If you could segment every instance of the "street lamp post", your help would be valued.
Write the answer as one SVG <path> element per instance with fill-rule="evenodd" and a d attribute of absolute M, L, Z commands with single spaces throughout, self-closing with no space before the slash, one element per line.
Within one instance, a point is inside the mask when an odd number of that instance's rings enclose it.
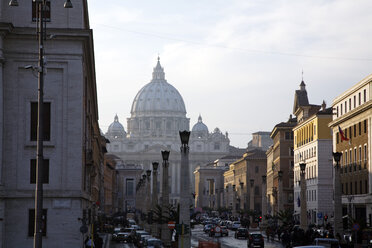
<path fill-rule="evenodd" d="M 236 202 L 236 186 L 234 183 L 233 188 L 232 194 L 233 200 L 233 216 L 236 216 L 237 211 Z"/>
<path fill-rule="evenodd" d="M 34 69 L 36 69 L 38 73 L 38 106 L 37 129 L 37 155 L 36 168 L 37 174 L 36 178 L 35 207 L 35 214 L 34 237 L 34 248 L 42 248 L 43 223 L 43 219 L 42 215 L 43 211 L 43 159 L 44 161 L 43 152 L 43 147 L 44 131 L 43 126 L 44 100 L 43 98 L 44 94 L 43 90 L 44 86 L 45 65 L 44 48 L 44 42 L 46 39 L 46 22 L 45 13 L 48 7 L 45 0 L 39 0 L 35 1 L 37 6 L 37 23 L 38 45 L 39 50 L 38 63 L 38 67 Z M 64 8 L 72 8 L 72 4 L 70 0 L 67 0 L 64 4 Z M 9 2 L 9 6 L 18 6 L 18 0 L 12 0 Z"/>
<path fill-rule="evenodd" d="M 151 194 L 151 170 L 147 170 L 146 172 L 146 176 L 147 182 L 146 180 L 146 185 L 145 200 L 146 198 L 145 205 L 145 211 L 147 215 L 147 222 L 146 220 L 147 231 L 151 232 L 151 226 L 149 222 L 150 222 L 151 214 L 150 215 L 151 209 L 152 203 L 151 203 L 152 199 Z M 150 204 L 148 204 L 149 202 Z"/>
<path fill-rule="evenodd" d="M 306 191 L 306 186 L 305 175 L 306 163 L 300 163 L 300 167 L 301 185 L 301 203 L 300 210 L 301 208 L 300 223 L 300 227 L 304 230 L 306 231 L 307 227 L 307 210 Z"/>
<path fill-rule="evenodd" d="M 190 199 L 191 195 L 190 184 L 189 161 L 189 148 L 188 144 L 191 131 L 183 131 L 179 132 L 181 143 L 180 152 L 181 150 L 181 172 L 180 183 L 181 187 L 180 192 L 180 210 L 179 223 L 188 226 L 188 231 L 190 227 L 190 203 L 191 203 Z M 182 231 L 181 235 L 181 239 L 179 239 L 179 247 L 183 248 L 187 248 L 191 247 L 191 242 L 190 233 Z"/>
<path fill-rule="evenodd" d="M 170 247 L 171 245 L 170 232 L 168 228 L 167 224 L 165 220 L 169 219 L 169 213 L 167 207 L 168 209 L 169 203 L 169 191 L 168 176 L 168 172 L 169 162 L 168 162 L 170 151 L 162 151 L 163 166 L 162 193 L 162 219 L 163 219 L 161 227 L 161 240 L 162 240 L 165 247 Z"/>
<path fill-rule="evenodd" d="M 254 209 L 254 179 L 250 179 L 250 211 L 252 211 L 253 213 Z M 251 224 L 252 222 L 253 224 L 254 219 L 253 219 L 254 217 L 252 216 Z"/>
<path fill-rule="evenodd" d="M 264 227 L 266 226 L 266 222 L 267 206 L 267 200 L 266 191 L 267 191 L 266 187 L 267 187 L 266 183 L 266 179 L 267 179 L 266 175 L 263 175 L 262 178 L 262 219 L 262 227 Z"/>
<path fill-rule="evenodd" d="M 342 195 L 341 184 L 340 171 L 340 167 L 339 163 L 342 155 L 342 153 L 338 152 L 333 152 L 333 157 L 336 164 L 334 167 L 334 176 L 335 174 L 334 183 L 334 234 L 342 234 L 343 232 L 342 211 Z"/>
<path fill-rule="evenodd" d="M 158 197 L 157 180 L 157 171 L 159 163 L 158 162 L 154 162 L 152 163 L 153 169 L 153 181 L 152 204 L 152 215 L 156 209 L 156 207 L 158 203 Z M 153 221 L 152 226 L 152 233 L 155 238 L 158 234 L 157 227 L 157 223 Z"/>
<path fill-rule="evenodd" d="M 279 170 L 281 171 L 278 171 L 278 213 L 283 210 L 284 210 L 283 207 L 283 171 Z"/>

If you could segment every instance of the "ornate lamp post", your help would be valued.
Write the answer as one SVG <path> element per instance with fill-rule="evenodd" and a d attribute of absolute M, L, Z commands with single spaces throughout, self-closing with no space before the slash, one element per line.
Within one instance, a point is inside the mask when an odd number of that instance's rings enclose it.
<path fill-rule="evenodd" d="M 236 186 L 234 183 L 233 188 L 232 194 L 233 198 L 233 213 L 232 213 L 234 217 L 236 214 L 237 209 L 236 202 Z"/>
<path fill-rule="evenodd" d="M 262 178 L 262 218 L 263 218 L 262 222 L 262 226 L 264 227 L 266 226 L 266 222 L 267 206 L 267 200 L 266 191 L 267 191 L 266 187 L 267 187 L 266 183 L 266 179 L 267 179 L 266 175 L 263 175 Z"/>
<path fill-rule="evenodd" d="M 152 216 L 153 218 L 153 213 L 156 209 L 156 207 L 158 203 L 158 198 L 157 179 L 157 171 L 159 163 L 158 162 L 154 162 L 152 163 L 153 169 L 153 182 L 152 186 L 153 190 L 152 195 Z M 152 224 L 152 235 L 156 237 L 158 234 L 157 228 L 157 224 L 158 223 L 154 222 Z"/>
<path fill-rule="evenodd" d="M 39 0 L 35 1 L 37 6 L 37 23 L 38 45 L 39 50 L 38 63 L 37 67 L 32 66 L 32 69 L 38 71 L 38 101 L 37 134 L 37 152 L 36 171 L 37 171 L 35 199 L 35 214 L 34 237 L 34 248 L 42 248 L 43 223 L 43 216 L 42 218 L 43 210 L 43 159 L 44 161 L 43 153 L 43 149 L 44 129 L 43 125 L 44 101 L 44 78 L 45 72 L 44 68 L 46 63 L 44 55 L 44 42 L 46 39 L 46 17 L 45 19 L 47 8 L 48 8 L 46 0 Z M 73 8 L 72 4 L 70 0 L 67 0 L 64 4 L 64 8 Z M 9 6 L 18 6 L 18 0 L 12 0 L 9 2 Z"/>
<path fill-rule="evenodd" d="M 179 223 L 185 225 L 186 225 L 186 230 L 189 230 L 190 226 L 190 205 L 191 201 L 190 197 L 191 195 L 190 184 L 189 161 L 189 145 L 188 147 L 189 137 L 191 132 L 187 131 L 179 132 L 181 143 L 180 152 L 181 150 L 181 172 L 180 183 L 181 187 L 180 192 L 180 210 Z M 191 241 L 190 234 L 188 231 L 181 233 L 181 237 L 179 240 L 179 247 L 183 248 L 187 248 L 191 247 Z M 185 228 L 182 229 L 185 230 Z"/>
<path fill-rule="evenodd" d="M 169 162 L 168 162 L 170 151 L 161 151 L 163 162 L 163 168 L 162 189 L 162 200 L 161 204 L 162 210 L 162 218 L 165 219 L 169 219 L 169 213 L 168 209 L 169 203 L 169 191 L 168 176 L 168 172 Z M 167 223 L 163 220 L 161 227 L 161 239 L 163 242 L 165 247 L 170 247 L 171 245 L 171 241 L 170 232 L 168 228 Z"/>
<path fill-rule="evenodd" d="M 244 203 L 247 201 L 246 196 L 244 192 L 244 182 L 240 182 L 239 185 L 240 183 L 240 198 L 241 200 L 239 206 L 240 209 L 244 209 Z"/>
<path fill-rule="evenodd" d="M 250 179 L 250 211 L 254 211 L 254 179 Z M 251 216 L 252 217 L 251 222 L 252 224 L 254 220 L 253 218 L 255 217 Z"/>
<path fill-rule="evenodd" d="M 300 163 L 300 167 L 301 185 L 301 203 L 300 210 L 301 208 L 300 223 L 300 227 L 304 230 L 308 229 L 307 228 L 307 210 L 306 191 L 306 186 L 305 175 L 306 163 Z"/>
<path fill-rule="evenodd" d="M 284 210 L 283 207 L 283 171 L 279 170 L 281 171 L 278 171 L 278 213 L 283 210 Z"/>
<path fill-rule="evenodd" d="M 147 231 L 151 232 L 150 231 L 150 226 L 151 206 L 151 199 L 152 201 L 151 194 L 151 170 L 147 170 L 146 173 L 146 179 L 145 195 L 144 200 L 145 198 L 145 205 L 144 203 L 145 210 L 144 210 L 147 215 L 146 227 Z"/>
<path fill-rule="evenodd" d="M 341 234 L 343 233 L 342 212 L 342 196 L 341 187 L 340 170 L 340 166 L 339 164 L 342 154 L 341 152 L 333 152 L 333 157 L 336 164 L 334 167 L 334 176 L 335 174 L 334 183 L 334 233 L 337 234 L 337 233 Z"/>

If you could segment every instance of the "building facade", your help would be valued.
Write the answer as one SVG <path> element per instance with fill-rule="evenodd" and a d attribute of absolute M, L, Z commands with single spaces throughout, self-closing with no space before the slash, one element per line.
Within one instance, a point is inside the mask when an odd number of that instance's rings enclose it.
<path fill-rule="evenodd" d="M 116 115 L 114 121 L 107 130 L 106 137 L 110 142 L 107 147 L 109 152 L 121 158 L 124 164 L 133 164 L 142 166 L 144 171 L 152 169 L 152 162 L 157 161 L 161 163 L 162 159 L 161 154 L 161 150 L 170 150 L 169 165 L 169 181 L 171 186 L 170 197 L 170 203 L 175 204 L 179 201 L 180 185 L 180 148 L 181 144 L 179 135 L 179 131 L 189 130 L 189 124 L 190 120 L 186 116 L 186 108 L 182 97 L 175 87 L 168 83 L 165 79 L 165 74 L 158 57 L 157 64 L 153 71 L 152 80 L 141 89 L 137 94 L 134 99 L 131 110 L 131 115 L 127 120 L 127 133 Z M 189 158 L 191 186 L 194 190 L 195 184 L 193 173 L 196 167 L 204 165 L 229 154 L 231 149 L 229 143 L 228 133 L 222 133 L 217 127 L 210 133 L 207 126 L 203 121 L 200 115 L 197 122 L 192 128 L 189 142 L 190 152 Z M 159 174 L 158 181 L 162 182 L 162 166 L 159 166 Z M 161 192 L 161 184 L 159 183 Z"/>
<path fill-rule="evenodd" d="M 44 157 L 43 246 L 48 247 L 81 247 L 85 236 L 80 233 L 79 229 L 84 223 L 80 220 L 84 219 L 86 224 L 92 223 L 94 214 L 100 210 L 96 203 L 100 201 L 102 181 L 102 172 L 104 144 L 99 130 L 92 31 L 89 26 L 87 1 L 73 2 L 73 9 L 63 9 L 64 0 L 51 1 L 48 11 L 47 34 L 53 34 L 54 38 L 45 41 L 46 66 L 47 70 L 44 82 Z M 7 1 L 1 1 L 0 8 L 0 121 L 0 141 L 6 140 L 6 145 L 0 142 L 0 247 L 31 247 L 33 243 L 34 229 L 36 161 L 36 141 L 38 80 L 30 68 L 38 64 L 38 46 L 35 24 L 36 17 L 31 6 L 36 3 L 20 1 L 18 7 L 10 7 Z"/>
<path fill-rule="evenodd" d="M 341 165 L 341 185 L 342 193 L 343 215 L 349 215 L 363 227 L 372 225 L 372 200 L 370 192 L 372 192 L 371 175 L 371 140 L 372 99 L 371 95 L 372 89 L 372 75 L 369 75 L 339 96 L 334 100 L 332 106 L 334 110 L 333 120 L 329 125 L 332 131 L 333 137 L 333 151 L 342 152 Z M 339 130 L 342 130 L 342 136 Z"/>
<path fill-rule="evenodd" d="M 323 216 L 333 216 L 333 202 L 328 199 L 333 199 L 333 193 L 332 146 L 332 138 L 328 124 L 332 119 L 332 108 L 326 108 L 324 101 L 322 106 L 308 104 L 307 95 L 304 82 L 300 86 L 300 91 L 296 91 L 294 107 L 294 113 L 299 120 L 297 125 L 293 128 L 294 136 L 294 153 L 295 157 L 294 164 L 294 196 L 295 200 L 294 209 L 294 215 L 298 220 L 301 213 L 300 191 L 301 192 L 300 182 L 301 180 L 300 173 L 300 164 L 305 162 L 306 166 L 305 172 L 306 192 L 307 218 L 307 223 L 321 225 L 326 224 L 323 220 Z"/>
<path fill-rule="evenodd" d="M 245 152 L 242 157 L 229 165 L 229 170 L 224 173 L 225 202 L 227 207 L 236 215 L 239 211 L 250 210 L 259 213 L 261 212 L 262 200 L 262 176 L 266 174 L 266 151 L 259 149 L 256 149 Z"/>
<path fill-rule="evenodd" d="M 294 165 L 293 158 L 293 133 L 292 129 L 297 125 L 297 119 L 290 116 L 288 121 L 279 123 L 274 127 L 270 135 L 271 139 L 273 140 L 273 144 L 267 152 L 267 198 L 271 215 L 276 215 L 278 212 L 286 210 L 293 210 L 293 169 Z"/>

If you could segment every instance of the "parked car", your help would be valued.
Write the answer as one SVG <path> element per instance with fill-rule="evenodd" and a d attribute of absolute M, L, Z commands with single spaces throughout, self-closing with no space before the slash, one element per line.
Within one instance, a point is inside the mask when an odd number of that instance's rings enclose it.
<path fill-rule="evenodd" d="M 225 226 L 221 226 L 221 236 L 228 236 L 228 228 Z"/>
<path fill-rule="evenodd" d="M 263 248 L 264 246 L 264 238 L 262 234 L 260 233 L 253 232 L 249 234 L 249 237 L 247 241 L 247 247 L 259 247 Z"/>
<path fill-rule="evenodd" d="M 117 242 L 132 242 L 132 237 L 130 233 L 126 232 L 120 232 L 116 234 L 113 235 L 116 235 L 115 240 Z"/>
<path fill-rule="evenodd" d="M 235 238 L 238 239 L 242 237 L 244 237 L 244 239 L 247 239 L 249 235 L 248 229 L 246 228 L 238 228 L 235 233 Z"/>
<path fill-rule="evenodd" d="M 203 230 L 205 233 L 209 233 L 211 229 L 211 227 L 212 229 L 214 225 L 212 224 L 206 224 L 203 229 Z"/>
<path fill-rule="evenodd" d="M 116 229 L 115 227 L 112 235 L 112 239 L 111 237 L 112 241 L 116 241 L 118 233 L 122 230 L 121 229 L 120 227 L 116 227 Z"/>
<path fill-rule="evenodd" d="M 148 239 L 147 239 L 145 243 L 145 247 L 150 248 L 162 248 L 164 247 L 162 241 L 156 238 L 150 238 Z"/>
<path fill-rule="evenodd" d="M 340 248 L 340 245 L 338 239 L 332 238 L 315 238 L 313 244 L 316 245 L 324 246 L 334 248 Z"/>
<path fill-rule="evenodd" d="M 222 235 L 222 230 L 220 226 L 219 225 L 215 225 L 217 226 L 214 226 L 210 229 L 209 234 L 210 237 L 214 236 L 217 237 L 221 237 Z"/>
<path fill-rule="evenodd" d="M 141 235 L 139 242 L 137 243 L 137 247 L 140 248 L 146 247 L 145 246 L 145 244 L 148 239 L 153 238 L 151 235 Z"/>
<path fill-rule="evenodd" d="M 150 235 L 149 233 L 143 230 L 137 230 L 134 236 L 134 238 L 133 243 L 138 247 L 139 245 L 141 240 L 141 236 L 146 235 Z"/>
<path fill-rule="evenodd" d="M 241 225 L 240 221 L 234 221 L 231 226 L 232 231 L 233 230 L 236 230 L 241 227 Z"/>

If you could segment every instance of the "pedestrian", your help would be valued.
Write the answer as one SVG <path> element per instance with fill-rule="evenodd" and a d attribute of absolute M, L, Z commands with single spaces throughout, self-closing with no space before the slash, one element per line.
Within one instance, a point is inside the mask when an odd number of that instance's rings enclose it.
<path fill-rule="evenodd" d="M 95 246 L 96 244 L 95 248 L 102 248 L 103 244 L 103 239 L 98 235 L 96 235 L 94 236 Z"/>
<path fill-rule="evenodd" d="M 94 242 L 90 236 L 87 236 L 86 240 L 85 241 L 85 247 L 88 248 L 95 248 Z"/>

